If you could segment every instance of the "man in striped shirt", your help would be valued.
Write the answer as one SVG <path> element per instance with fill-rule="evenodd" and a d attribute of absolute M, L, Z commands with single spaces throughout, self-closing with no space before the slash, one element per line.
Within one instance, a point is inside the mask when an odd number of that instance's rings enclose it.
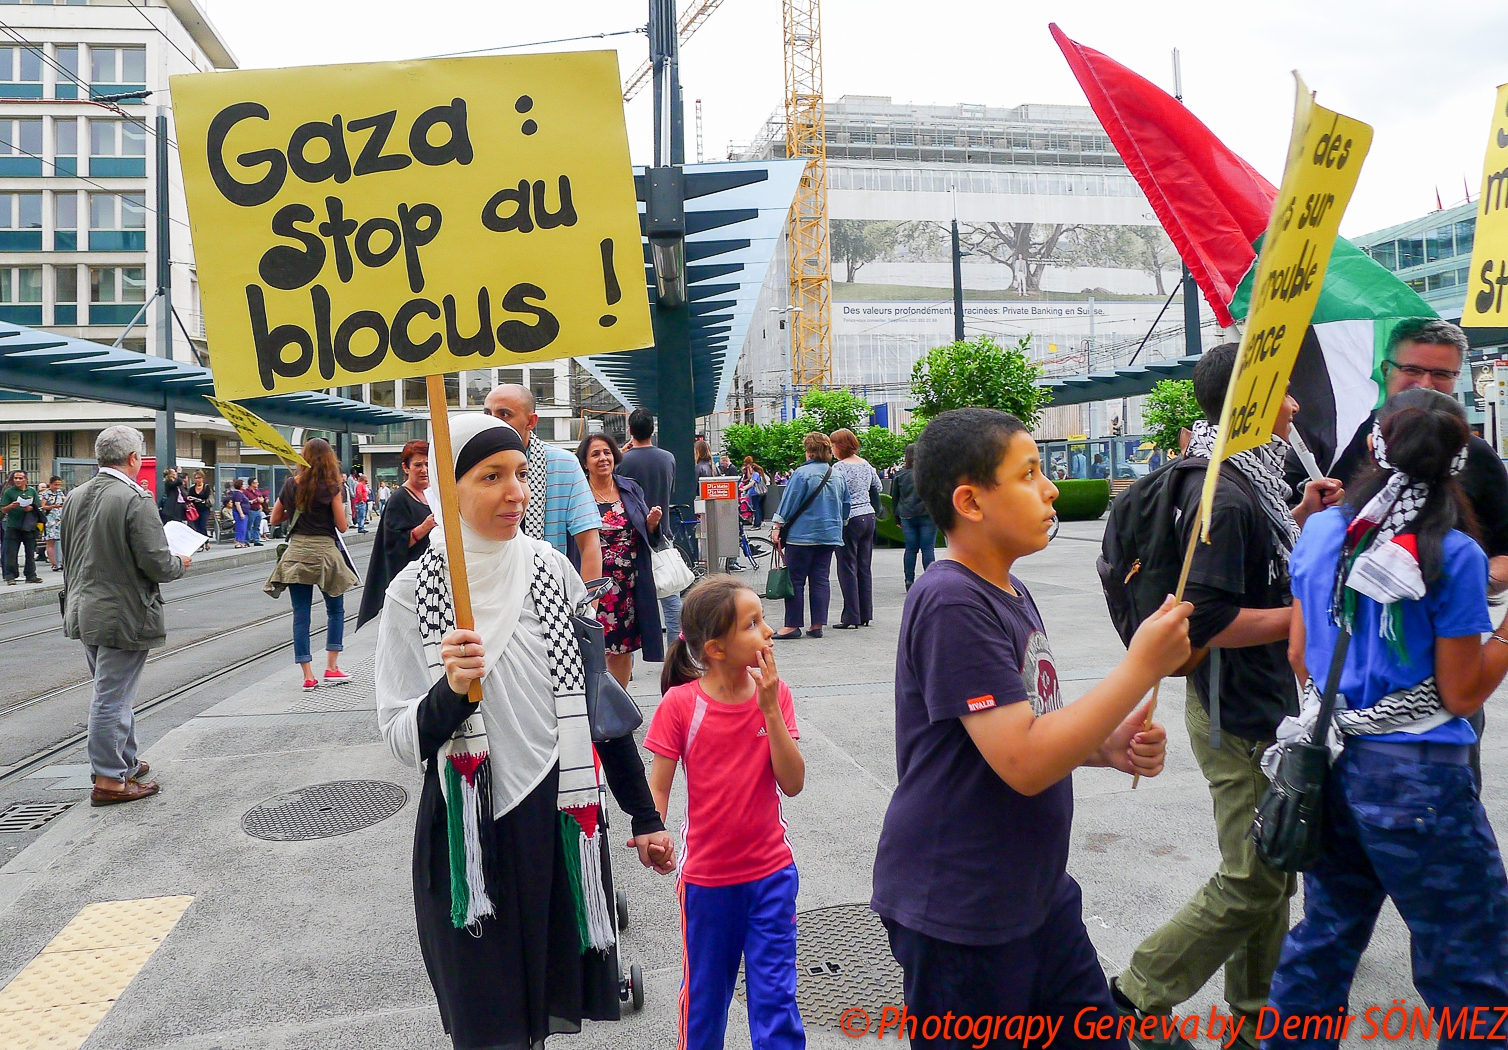
<path fill-rule="evenodd" d="M 576 565 L 583 580 L 596 580 L 603 574 L 599 537 L 601 516 L 584 473 L 575 455 L 542 439 L 539 448 L 532 447 L 532 436 L 539 422 L 534 395 L 527 388 L 516 384 L 504 384 L 494 388 L 485 399 L 484 412 L 512 425 L 523 437 L 531 466 L 529 481 L 532 503 L 538 500 L 543 486 L 544 508 L 542 534 L 534 537 L 549 542 Z M 537 478 L 533 467 L 541 447 L 544 453 L 545 477 Z M 526 510 L 524 528 L 526 534 L 535 535 L 530 526 L 531 516 Z"/>

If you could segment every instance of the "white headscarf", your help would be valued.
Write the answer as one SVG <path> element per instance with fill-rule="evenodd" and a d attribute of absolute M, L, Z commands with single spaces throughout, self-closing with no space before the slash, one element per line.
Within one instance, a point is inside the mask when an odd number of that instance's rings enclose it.
<path fill-rule="evenodd" d="M 505 541 L 489 540 L 474 530 L 462 519 L 461 530 L 474 627 L 482 639 L 485 671 L 489 673 L 512 638 L 528 595 L 533 568 L 533 549 L 520 528 L 513 539 Z M 489 429 L 510 427 L 507 423 L 480 413 L 451 416 L 452 462 L 443 468 L 454 473 L 457 461 L 470 440 Z M 431 548 L 447 553 L 443 528 L 443 513 L 438 481 L 440 466 L 436 464 L 432 452 L 426 500 L 435 511 L 436 525 L 431 535 Z M 436 448 L 431 426 L 430 449 Z"/>

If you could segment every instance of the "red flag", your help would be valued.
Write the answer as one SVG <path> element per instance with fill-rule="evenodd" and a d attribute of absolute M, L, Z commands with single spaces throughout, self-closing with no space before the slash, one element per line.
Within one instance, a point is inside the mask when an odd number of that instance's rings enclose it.
<path fill-rule="evenodd" d="M 1147 198 L 1222 326 L 1234 324 L 1228 308 L 1237 286 L 1257 257 L 1252 243 L 1265 232 L 1278 190 L 1225 145 L 1177 99 L 1121 64 L 1066 37 L 1054 23 L 1049 27 L 1100 121 Z"/>
<path fill-rule="evenodd" d="M 1443 211 L 1443 204 L 1438 187 L 1437 185 L 1435 189 L 1437 201 L 1437 211 Z"/>

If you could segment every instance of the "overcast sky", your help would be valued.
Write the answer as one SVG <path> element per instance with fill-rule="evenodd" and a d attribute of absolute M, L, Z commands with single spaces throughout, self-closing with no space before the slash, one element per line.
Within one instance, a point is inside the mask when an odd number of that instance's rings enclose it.
<path fill-rule="evenodd" d="M 1292 69 L 1299 69 L 1322 104 L 1373 124 L 1377 135 L 1342 230 L 1352 236 L 1416 217 L 1435 208 L 1436 190 L 1447 207 L 1477 195 L 1496 85 L 1508 80 L 1508 6 L 1484 0 L 1266 0 L 1255 3 L 1165 2 L 1149 5 L 1102 1 L 1007 3 L 996 0 L 822 0 L 826 96 L 886 95 L 901 103 L 1084 103 L 1084 98 L 1047 30 L 1048 22 L 1171 90 L 1171 48 L 1181 50 L 1185 101 L 1226 143 L 1275 183 L 1280 179 L 1293 105 Z M 547 5 L 501 0 L 201 0 L 243 67 L 392 60 L 634 28 L 647 18 L 645 0 L 558 0 Z M 682 51 L 689 159 L 694 159 L 692 99 L 703 100 L 706 160 L 724 159 L 729 143 L 746 143 L 783 100 L 780 0 L 726 0 Z M 636 34 L 534 49 L 616 48 L 625 77 L 647 57 L 647 39 Z M 626 110 L 635 163 L 650 159 L 650 116 L 647 90 Z"/>

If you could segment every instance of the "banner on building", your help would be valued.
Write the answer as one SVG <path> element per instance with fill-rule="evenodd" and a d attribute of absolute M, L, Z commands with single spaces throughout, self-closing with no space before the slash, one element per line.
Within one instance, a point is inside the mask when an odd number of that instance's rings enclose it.
<path fill-rule="evenodd" d="M 1461 324 L 1465 327 L 1508 327 L 1508 228 L 1508 84 L 1499 86 L 1492 121 L 1490 126 L 1475 228 L 1475 242 Z"/>
<path fill-rule="evenodd" d="M 1290 376 L 1317 303 L 1342 217 L 1371 144 L 1372 127 L 1318 105 L 1295 72 L 1297 99 L 1288 155 L 1281 184 L 1254 268 L 1250 309 L 1222 411 L 1217 440 L 1205 481 L 1203 499 L 1203 535 L 1208 538 L 1209 514 L 1220 463 L 1236 453 L 1264 445 L 1272 438 L 1275 421 L 1287 392 Z"/>
<path fill-rule="evenodd" d="M 239 404 L 210 397 L 206 395 L 205 399 L 219 411 L 223 418 L 233 426 L 245 444 L 272 454 L 289 466 L 304 467 L 308 465 L 300 453 L 270 424 Z"/>
<path fill-rule="evenodd" d="M 645 347 L 653 343 L 616 54 L 606 51 L 223 72 L 174 76 L 171 82 L 205 320 L 218 397 L 234 399 Z"/>

